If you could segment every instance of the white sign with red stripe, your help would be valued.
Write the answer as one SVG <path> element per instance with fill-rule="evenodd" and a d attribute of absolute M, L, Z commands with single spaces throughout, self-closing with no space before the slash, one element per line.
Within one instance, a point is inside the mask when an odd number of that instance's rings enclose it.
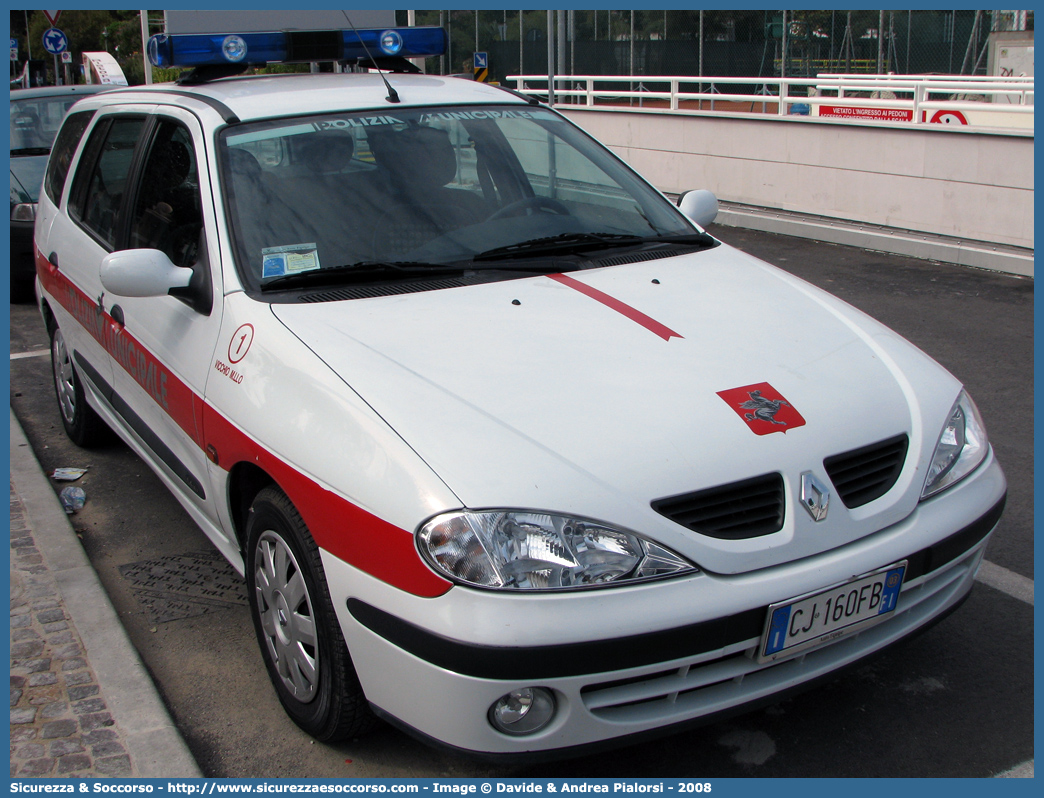
<path fill-rule="evenodd" d="M 911 121 L 914 113 L 909 109 L 894 109 L 831 105 L 820 105 L 819 110 L 819 116 L 878 121 Z"/>

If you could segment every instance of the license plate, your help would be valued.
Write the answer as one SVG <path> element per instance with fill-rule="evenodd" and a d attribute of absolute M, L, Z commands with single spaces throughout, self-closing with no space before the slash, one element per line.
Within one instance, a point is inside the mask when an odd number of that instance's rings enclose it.
<path fill-rule="evenodd" d="M 814 594 L 771 605 L 759 652 L 759 661 L 767 662 L 829 643 L 887 618 L 894 612 L 905 573 L 906 560 Z"/>

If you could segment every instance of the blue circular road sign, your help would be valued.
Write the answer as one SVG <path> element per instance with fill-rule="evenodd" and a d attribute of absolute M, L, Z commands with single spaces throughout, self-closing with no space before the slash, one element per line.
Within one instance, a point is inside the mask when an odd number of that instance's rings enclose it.
<path fill-rule="evenodd" d="M 57 55 L 68 50 L 68 40 L 65 34 L 59 29 L 51 27 L 43 35 L 43 45 L 45 50 L 52 55 Z"/>

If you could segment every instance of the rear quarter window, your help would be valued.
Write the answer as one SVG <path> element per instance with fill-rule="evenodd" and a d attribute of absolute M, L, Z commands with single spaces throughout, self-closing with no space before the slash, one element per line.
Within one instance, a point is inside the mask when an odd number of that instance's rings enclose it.
<path fill-rule="evenodd" d="M 55 140 L 48 163 L 44 181 L 45 190 L 48 196 L 56 205 L 60 204 L 61 195 L 69 172 L 73 156 L 84 133 L 94 115 L 94 111 L 84 111 L 72 114 L 66 120 Z"/>

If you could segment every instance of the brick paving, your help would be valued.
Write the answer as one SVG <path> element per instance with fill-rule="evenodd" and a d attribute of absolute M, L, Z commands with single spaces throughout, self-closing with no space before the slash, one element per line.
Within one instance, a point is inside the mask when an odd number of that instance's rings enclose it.
<path fill-rule="evenodd" d="M 11 777 L 126 777 L 139 775 L 126 748 L 123 734 L 115 723 L 85 653 L 81 638 L 66 612 L 62 596 L 42 554 L 37 549 L 25 510 L 12 485 L 11 498 L 10 711 Z"/>

